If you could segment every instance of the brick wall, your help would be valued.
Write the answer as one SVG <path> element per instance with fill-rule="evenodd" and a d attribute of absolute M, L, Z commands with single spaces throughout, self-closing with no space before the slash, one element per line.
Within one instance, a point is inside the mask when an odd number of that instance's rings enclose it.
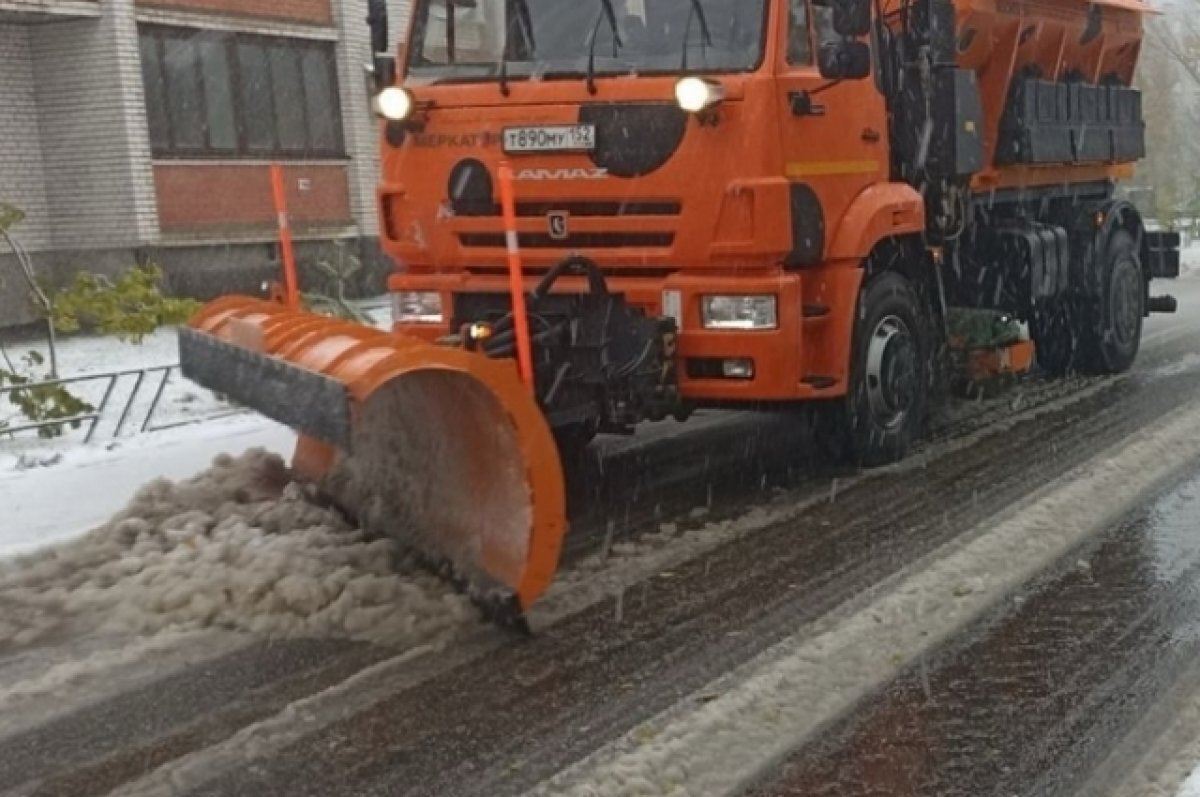
<path fill-rule="evenodd" d="M 45 187 L 45 177 L 38 129 L 32 55 L 27 27 L 0 24 L 0 108 L 4 109 L 0 114 L 0 201 L 18 205 L 26 212 L 26 219 L 16 231 L 26 248 L 35 252 L 51 245 L 51 222 Z"/>
<path fill-rule="evenodd" d="M 28 35 L 33 58 L 39 130 L 42 147 L 47 199 L 53 215 L 53 243 L 56 248 L 134 247 L 158 238 L 148 137 L 132 0 L 105 0 L 100 18 L 30 26 Z"/>
<path fill-rule="evenodd" d="M 263 231 L 273 234 L 276 225 L 268 167 L 263 164 L 173 164 L 159 161 L 154 168 L 159 217 L 164 234 L 187 234 L 224 232 L 235 233 Z M 295 229 L 343 227 L 352 224 L 346 167 L 339 165 L 292 164 L 285 166 L 284 175 L 290 216 Z"/>
<path fill-rule="evenodd" d="M 20 231 L 40 266 L 66 278 L 75 268 L 133 263 L 139 252 L 198 279 L 218 264 L 268 258 L 262 243 L 274 240 L 274 221 L 266 169 L 262 162 L 153 161 L 150 153 L 137 40 L 137 20 L 198 28 L 214 28 L 337 41 L 339 87 L 348 162 L 294 165 L 289 178 L 293 219 L 300 235 L 364 237 L 366 247 L 377 233 L 374 193 L 378 180 L 378 133 L 361 68 L 370 59 L 364 0 L 62 0 L 14 0 L 43 8 L 54 3 L 55 24 L 26 24 L 28 19 L 0 21 L 0 198 L 21 205 L 30 215 Z M 389 0 L 392 42 L 407 37 L 409 0 Z M 23 321 L 24 307 L 16 308 L 0 290 L 0 328 Z M 303 176 L 311 181 L 309 191 L 300 191 L 297 182 Z M 177 256 L 184 244 L 191 247 L 187 259 Z M 0 0 L 0 13 L 15 1 Z M 0 254 L 0 273 L 7 270 Z"/>
<path fill-rule="evenodd" d="M 0 0 L 0 13 L 11 12 L 15 14 L 25 15 L 25 19 L 36 19 L 40 21 L 50 21 L 56 17 L 85 16 L 95 16 L 100 4 L 99 0 Z"/>
<path fill-rule="evenodd" d="M 330 25 L 333 19 L 330 0 L 138 0 L 139 7 L 168 9 L 191 12 L 213 13 L 225 15 L 297 22 L 318 25 Z M 365 17 L 365 2 L 359 15 Z"/>

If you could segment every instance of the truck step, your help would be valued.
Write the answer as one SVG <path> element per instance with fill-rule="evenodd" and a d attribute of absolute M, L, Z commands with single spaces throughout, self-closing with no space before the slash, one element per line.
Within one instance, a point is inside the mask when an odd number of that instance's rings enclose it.
<path fill-rule="evenodd" d="M 1172 314 L 1177 312 L 1178 306 L 1178 301 L 1174 296 L 1167 295 L 1150 298 L 1148 303 L 1147 308 L 1150 313 L 1161 313 Z"/>

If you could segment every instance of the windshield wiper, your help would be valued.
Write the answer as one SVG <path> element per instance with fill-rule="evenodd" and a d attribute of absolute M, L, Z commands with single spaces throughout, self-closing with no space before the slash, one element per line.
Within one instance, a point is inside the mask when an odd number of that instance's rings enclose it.
<path fill-rule="evenodd" d="M 536 49 L 530 11 L 526 0 L 509 0 L 505 10 L 515 12 L 506 14 L 505 34 L 500 57 L 498 82 L 501 94 L 507 97 L 510 92 L 508 84 L 508 54 L 510 49 L 514 18 L 520 28 L 521 33 L 528 50 L 528 56 L 532 57 Z"/>
<path fill-rule="evenodd" d="M 706 56 L 706 46 L 714 46 L 704 9 L 701 0 L 691 0 L 691 8 L 684 28 L 682 48 L 681 71 L 686 72 L 688 68 L 688 43 L 690 36 L 690 28 L 694 17 L 699 19 L 701 31 L 701 49 L 702 59 Z"/>
<path fill-rule="evenodd" d="M 600 0 L 601 12 L 598 16 L 592 30 L 590 39 L 587 72 L 587 91 L 593 95 L 597 93 L 595 78 L 595 55 L 601 19 L 607 19 L 613 36 L 613 57 L 616 58 L 619 53 L 619 49 L 624 46 L 619 33 L 615 9 L 611 0 Z"/>

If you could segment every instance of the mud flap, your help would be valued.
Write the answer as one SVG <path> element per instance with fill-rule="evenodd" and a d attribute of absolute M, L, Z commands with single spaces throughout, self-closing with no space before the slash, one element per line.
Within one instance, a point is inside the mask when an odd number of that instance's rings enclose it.
<path fill-rule="evenodd" d="M 1180 253 L 1181 237 L 1178 232 L 1164 231 L 1154 231 L 1145 233 L 1145 254 L 1151 277 L 1158 279 L 1174 279 L 1179 277 L 1180 271 Z"/>

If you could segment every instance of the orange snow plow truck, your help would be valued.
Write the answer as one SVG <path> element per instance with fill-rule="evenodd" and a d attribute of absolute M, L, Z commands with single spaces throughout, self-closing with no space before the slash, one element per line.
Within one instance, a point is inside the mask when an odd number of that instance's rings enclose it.
<path fill-rule="evenodd" d="M 495 617 L 517 622 L 553 579 L 567 527 L 562 456 L 600 433 L 629 433 L 642 422 L 685 417 L 696 408 L 803 405 L 817 413 L 820 443 L 861 466 L 898 460 L 920 435 L 926 407 L 940 384 L 1038 367 L 1047 374 L 1124 372 L 1136 359 L 1145 315 L 1175 310 L 1175 299 L 1150 293 L 1152 279 L 1178 276 L 1178 237 L 1146 230 L 1136 209 L 1115 192 L 1145 151 L 1140 92 L 1130 87 L 1142 42 L 1143 2 L 1125 0 L 415 0 L 405 44 L 392 49 L 383 1 L 370 0 L 375 111 L 380 118 L 382 173 L 377 195 L 382 245 L 398 265 L 390 280 L 395 325 L 386 332 L 248 297 L 226 297 L 205 307 L 180 336 L 186 375 L 299 431 L 295 466 L 374 532 L 391 535 L 460 579 Z"/>

